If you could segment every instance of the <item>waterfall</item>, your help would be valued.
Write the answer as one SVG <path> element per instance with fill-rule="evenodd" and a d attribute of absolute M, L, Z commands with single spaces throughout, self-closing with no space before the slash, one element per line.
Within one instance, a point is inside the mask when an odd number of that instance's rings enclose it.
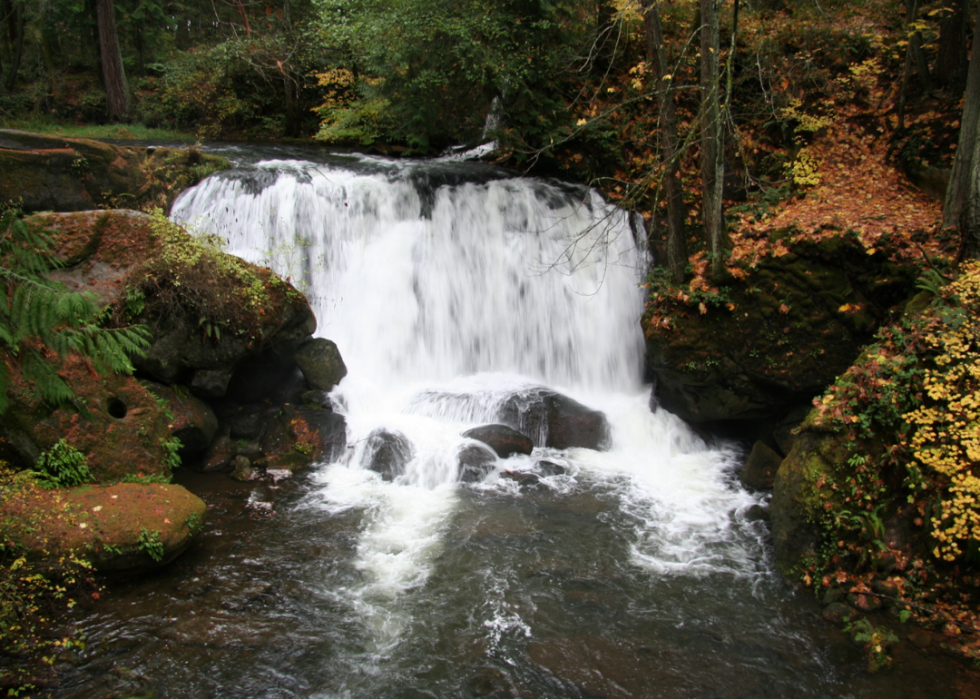
<path fill-rule="evenodd" d="M 639 325 L 646 258 L 631 234 L 628 217 L 588 188 L 514 176 L 488 165 L 447 160 L 404 162 L 361 156 L 333 157 L 329 162 L 267 160 L 207 179 L 177 200 L 171 217 L 192 229 L 222 236 L 229 252 L 275 269 L 307 294 L 318 318 L 317 334 L 335 340 L 350 372 L 331 397 L 347 418 L 350 446 L 346 457 L 317 471 L 318 496 L 311 506 L 338 513 L 351 510 L 367 512 L 367 525 L 359 535 L 357 565 L 363 573 L 364 584 L 349 591 L 349 602 L 361 615 L 380 656 L 395 645 L 411 618 L 397 600 L 423 586 L 443 545 L 444 532 L 460 504 L 460 488 L 522 496 L 508 472 L 539 473 L 542 485 L 559 493 L 601 486 L 634 526 L 632 563 L 656 575 L 759 574 L 763 549 L 758 536 L 747 536 L 738 523 L 756 499 L 730 485 L 735 451 L 709 447 L 672 414 L 650 410 L 642 380 L 643 340 Z M 474 442 L 460 435 L 469 427 L 499 421 L 503 404 L 545 386 L 606 414 L 613 443 L 608 451 L 548 448 L 539 442 L 532 455 L 500 459 L 483 480 L 467 487 L 457 483 L 459 453 Z M 406 439 L 404 472 L 387 481 L 367 468 L 377 449 L 378 429 Z M 545 460 L 560 467 L 557 475 L 540 473 Z M 512 623 L 510 610 L 492 623 Z"/>

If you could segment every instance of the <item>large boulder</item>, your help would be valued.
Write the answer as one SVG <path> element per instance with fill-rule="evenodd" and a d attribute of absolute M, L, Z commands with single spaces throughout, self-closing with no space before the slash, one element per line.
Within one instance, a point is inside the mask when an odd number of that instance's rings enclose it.
<path fill-rule="evenodd" d="M 111 374 L 95 375 L 88 363 L 73 355 L 60 362 L 58 373 L 77 395 L 73 406 L 55 409 L 43 402 L 36 393 L 29 391 L 21 374 L 14 372 L 8 393 L 11 403 L 0 424 L 0 457 L 18 468 L 31 468 L 41 453 L 50 450 L 61 438 L 84 455 L 95 479 L 103 483 L 117 482 L 130 475 L 169 478 L 174 458 L 170 430 L 165 413 L 151 394 L 132 377 Z"/>
<path fill-rule="evenodd" d="M 502 403 L 497 418 L 500 422 L 531 438 L 535 446 L 551 447 L 556 449 L 581 448 L 600 450 L 608 449 L 611 444 L 611 435 L 608 421 L 602 412 L 593 410 L 566 396 L 542 387 L 537 387 L 514 394 Z"/>
<path fill-rule="evenodd" d="M 163 384 L 183 383 L 199 396 L 209 398 L 224 396 L 239 364 L 276 346 L 293 346 L 310 337 L 317 323 L 305 297 L 267 269 L 254 266 L 197 240 L 167 220 L 129 211 L 91 211 L 75 213 L 45 214 L 28 218 L 29 225 L 37 225 L 60 234 L 59 254 L 67 264 L 56 277 L 70 288 L 94 292 L 102 302 L 112 304 L 116 321 L 123 323 L 141 322 L 149 327 L 154 337 L 146 356 L 136 360 L 137 370 Z"/>
<path fill-rule="evenodd" d="M 329 391 L 341 381 L 347 374 L 347 369 L 335 343 L 325 338 L 314 338 L 300 345 L 295 354 L 295 361 L 302 372 L 311 390 Z"/>
<path fill-rule="evenodd" d="M 893 307 L 908 298 L 919 271 L 913 264 L 896 262 L 883 250 L 866 249 L 855 234 L 833 235 L 817 242 L 787 242 L 786 254 L 763 258 L 739 280 L 732 279 L 718 294 L 724 303 L 699 303 L 696 296 L 681 294 L 682 302 L 673 297 L 657 299 L 644 317 L 648 362 L 656 381 L 656 399 L 660 406 L 695 424 L 734 421 L 768 422 L 771 432 L 778 421 L 795 408 L 806 404 L 849 367 Z M 657 315 L 669 307 L 671 316 Z"/>
<path fill-rule="evenodd" d="M 88 485 L 64 490 L 45 490 L 22 480 L 19 484 L 5 486 L 4 518 L 0 518 L 0 537 L 22 548 L 32 555 L 55 559 L 74 551 L 90 561 L 100 570 L 111 571 L 150 569 L 166 564 L 187 548 L 204 523 L 206 504 L 181 486 L 165 484 L 119 484 L 105 487 Z"/>
<path fill-rule="evenodd" d="M 533 441 L 523 434 L 505 425 L 492 424 L 473 428 L 463 432 L 461 436 L 481 442 L 487 445 L 501 458 L 507 458 L 515 454 L 530 455 L 534 447 Z"/>
<path fill-rule="evenodd" d="M 221 157 L 204 154 L 194 149 L 152 148 L 112 145 L 88 139 L 64 138 L 4 129 L 0 129 L 0 203 L 15 202 L 26 212 L 49 211 L 80 211 L 102 207 L 159 208 L 166 211 L 183 190 L 196 184 L 209 175 L 229 167 L 228 161 Z"/>

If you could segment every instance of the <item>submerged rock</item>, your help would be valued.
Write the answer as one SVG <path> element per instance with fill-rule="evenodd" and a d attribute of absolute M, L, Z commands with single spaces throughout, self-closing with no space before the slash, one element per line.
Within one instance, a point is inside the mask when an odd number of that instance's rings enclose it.
<path fill-rule="evenodd" d="M 492 424 L 478 427 L 463 432 L 461 436 L 485 443 L 501 458 L 507 458 L 515 454 L 530 455 L 534 447 L 533 441 L 528 437 L 514 429 L 505 425 Z"/>

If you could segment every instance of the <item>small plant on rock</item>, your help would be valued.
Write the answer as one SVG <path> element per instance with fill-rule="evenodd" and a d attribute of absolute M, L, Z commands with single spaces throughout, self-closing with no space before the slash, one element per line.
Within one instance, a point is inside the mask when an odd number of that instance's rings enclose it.
<path fill-rule="evenodd" d="M 93 481 L 93 475 L 90 470 L 85 455 L 62 438 L 48 451 L 41 454 L 37 461 L 33 470 L 40 485 L 46 488 L 71 487 Z"/>

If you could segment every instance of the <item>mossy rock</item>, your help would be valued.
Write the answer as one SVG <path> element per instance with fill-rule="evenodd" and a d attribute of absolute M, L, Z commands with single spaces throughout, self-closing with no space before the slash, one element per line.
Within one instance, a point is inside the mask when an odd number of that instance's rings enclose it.
<path fill-rule="evenodd" d="M 98 483 L 113 483 L 132 475 L 169 479 L 168 451 L 165 445 L 171 436 L 166 416 L 151 394 L 131 376 L 94 374 L 88 362 L 72 355 L 61 362 L 58 372 L 76 394 L 76 405 L 54 409 L 42 402 L 36 393 L 27 390 L 19 373 L 14 372 L 8 393 L 12 405 L 4 417 L 4 425 L 0 433 L 9 441 L 8 448 L 14 455 L 10 462 L 21 468 L 30 468 L 40 453 L 51 449 L 61 438 L 84 454 L 94 478 Z M 10 438 L 17 434 L 16 442 Z"/>
<path fill-rule="evenodd" d="M 138 484 L 130 483 L 110 486 L 87 485 L 69 489 L 44 490 L 37 487 L 23 487 L 6 499 L 0 512 L 0 536 L 26 550 L 30 556 L 54 559 L 72 552 L 91 562 L 100 570 L 115 571 L 149 569 L 165 565 L 187 548 L 204 523 L 206 504 L 181 486 L 165 484 Z"/>
<path fill-rule="evenodd" d="M 195 240 L 184 230 L 162 218 L 125 210 L 39 214 L 28 219 L 28 224 L 52 230 L 59 235 L 59 254 L 67 265 L 53 276 L 71 289 L 92 291 L 113 308 L 114 319 L 121 324 L 145 323 L 153 334 L 152 344 L 145 357 L 135 360 L 138 370 L 163 384 L 182 383 L 203 397 L 223 396 L 238 364 L 272 346 L 296 344 L 311 337 L 317 322 L 304 296 L 269 270 L 256 266 Z"/>
<path fill-rule="evenodd" d="M 156 208 L 167 210 L 181 192 L 207 176 L 230 166 L 227 160 L 191 149 L 187 150 L 164 148 L 159 149 L 112 145 L 89 139 L 64 138 L 0 129 L 0 203 L 17 202 L 26 212 L 49 211 L 80 211 L 99 207 Z"/>
<path fill-rule="evenodd" d="M 875 330 L 888 319 L 891 308 L 908 298 L 919 270 L 895 263 L 881 250 L 868 254 L 854 235 L 844 234 L 820 241 L 792 243 L 789 254 L 764 259 L 741 280 L 732 280 L 722 289 L 725 301 L 700 310 L 697 305 L 680 308 L 672 317 L 670 327 L 652 324 L 650 314 L 644 318 L 648 362 L 657 379 L 658 404 L 692 423 L 776 419 L 798 405 L 805 404 L 851 365 L 863 345 L 871 341 Z"/>
<path fill-rule="evenodd" d="M 840 438 L 832 433 L 804 431 L 796 440 L 790 452 L 780 465 L 776 474 L 770 511 L 776 563 L 785 574 L 790 575 L 806 560 L 816 556 L 822 535 L 818 523 L 823 505 L 833 494 L 819 485 L 822 479 L 829 481 L 838 465 L 846 463 L 848 452 L 839 444 Z"/>

